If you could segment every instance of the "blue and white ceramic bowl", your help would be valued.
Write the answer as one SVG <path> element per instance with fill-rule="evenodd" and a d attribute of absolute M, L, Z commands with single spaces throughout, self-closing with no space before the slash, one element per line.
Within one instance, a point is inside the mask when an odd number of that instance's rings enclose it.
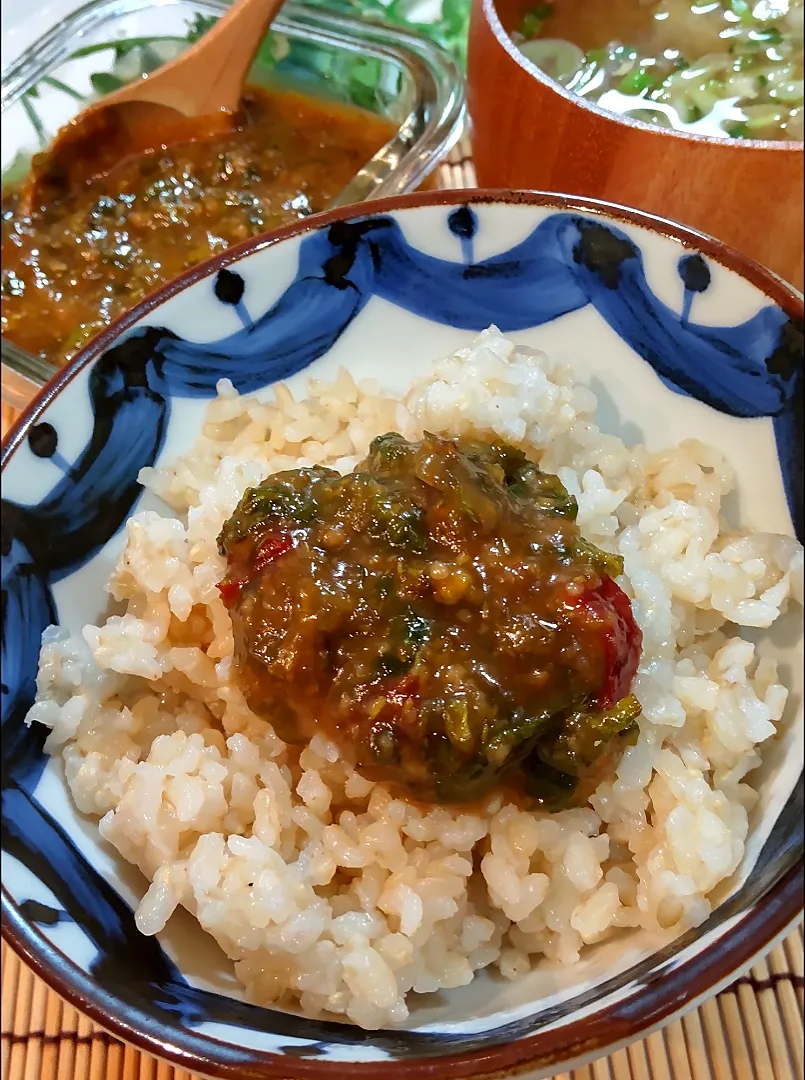
<path fill-rule="evenodd" d="M 541 965 L 516 983 L 482 977 L 417 1012 L 407 1029 L 374 1032 L 256 1007 L 238 998 L 229 965 L 188 916 L 175 916 L 158 938 L 142 938 L 132 913 L 147 884 L 100 840 L 96 825 L 75 811 L 57 763 L 43 754 L 44 729 L 22 723 L 34 695 L 40 634 L 51 621 L 73 629 L 98 619 L 107 606 L 103 586 L 122 543 L 121 526 L 139 502 L 138 471 L 190 447 L 219 377 L 228 376 L 240 391 L 263 392 L 275 381 L 330 375 L 340 365 L 398 390 L 492 322 L 523 342 L 570 361 L 613 407 L 602 420 L 657 449 L 696 436 L 719 446 L 737 471 L 742 524 L 803 536 L 802 300 L 777 279 L 705 237 L 632 211 L 555 196 L 443 193 L 377 203 L 371 215 L 346 209 L 231 250 L 155 295 L 103 335 L 47 386 L 10 434 L 3 448 L 3 744 L 2 759 L 3 931 L 9 942 L 51 986 L 111 1032 L 152 1053 L 211 1077 L 331 1077 L 346 1068 L 357 1078 L 549 1075 L 643 1036 L 732 980 L 792 927 L 802 907 L 802 634 L 795 614 L 758 639 L 763 652 L 780 660 L 791 693 L 785 723 L 752 781 L 759 789 L 743 862 L 704 925 L 662 946 L 640 931 L 595 946 L 567 970 Z M 111 353 L 125 339 L 132 347 Z"/>

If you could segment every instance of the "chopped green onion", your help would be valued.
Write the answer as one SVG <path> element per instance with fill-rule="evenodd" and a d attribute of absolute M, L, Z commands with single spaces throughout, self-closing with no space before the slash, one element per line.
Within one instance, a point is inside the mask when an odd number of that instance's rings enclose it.
<path fill-rule="evenodd" d="M 779 29 L 775 27 L 756 31 L 751 34 L 753 39 L 766 45 L 778 45 L 782 43 L 783 37 Z"/>
<path fill-rule="evenodd" d="M 607 59 L 608 53 L 606 49 L 594 49 L 587 52 L 585 56 L 585 62 L 592 64 L 603 65 Z"/>
<path fill-rule="evenodd" d="M 658 85 L 658 80 L 648 69 L 641 67 L 631 72 L 622 79 L 618 86 L 618 90 L 622 93 L 628 95 L 638 95 L 653 89 Z"/>
<path fill-rule="evenodd" d="M 524 17 L 521 28 L 522 35 L 528 40 L 532 39 L 538 36 L 542 28 L 543 20 L 531 13 Z"/>
<path fill-rule="evenodd" d="M 745 0 L 730 0 L 730 7 L 732 11 L 742 23 L 751 23 L 753 16 L 753 9 L 750 3 Z"/>
<path fill-rule="evenodd" d="M 542 29 L 544 23 L 553 13 L 552 5 L 548 3 L 540 3 L 524 17 L 521 28 L 521 32 L 524 37 L 529 40 L 538 36 Z"/>

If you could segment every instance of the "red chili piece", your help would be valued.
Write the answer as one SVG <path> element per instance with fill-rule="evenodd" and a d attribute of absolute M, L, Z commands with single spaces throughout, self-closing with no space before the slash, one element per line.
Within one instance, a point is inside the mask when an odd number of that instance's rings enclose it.
<path fill-rule="evenodd" d="M 233 581 L 231 582 L 220 582 L 217 587 L 223 601 L 227 607 L 231 607 L 238 599 L 244 583 L 240 581 Z"/>
<path fill-rule="evenodd" d="M 635 620 L 629 598 L 611 578 L 605 577 L 600 585 L 582 596 L 581 603 L 597 617 L 605 627 L 604 649 L 606 672 L 605 680 L 596 702 L 597 706 L 603 710 L 609 709 L 630 692 L 631 685 L 639 664 L 642 644 L 642 632 Z"/>
<path fill-rule="evenodd" d="M 416 711 L 412 714 L 408 712 L 405 707 L 409 701 L 418 707 L 421 694 L 420 679 L 415 676 L 407 675 L 385 685 L 381 691 L 385 699 L 385 703 L 375 721 L 393 726 L 397 731 L 404 734 L 410 725 L 410 721 L 416 719 Z"/>
<path fill-rule="evenodd" d="M 253 559 L 253 569 L 258 573 L 278 558 L 293 548 L 294 544 L 292 535 L 285 532 L 268 534 L 261 542 L 255 552 Z"/>
<path fill-rule="evenodd" d="M 401 708 L 405 704 L 407 700 L 413 699 L 418 701 L 420 694 L 420 690 L 419 679 L 415 676 L 409 675 L 403 677 L 390 687 L 384 691 L 384 695 L 389 704 Z"/>

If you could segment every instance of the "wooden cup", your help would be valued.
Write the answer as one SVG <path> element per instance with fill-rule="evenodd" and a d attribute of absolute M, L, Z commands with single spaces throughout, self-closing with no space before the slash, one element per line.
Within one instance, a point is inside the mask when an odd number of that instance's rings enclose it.
<path fill-rule="evenodd" d="M 544 190 L 593 197 L 638 208 L 687 225 L 719 239 L 772 270 L 799 289 L 803 289 L 803 143 L 707 138 L 656 128 L 609 113 L 564 90 L 532 65 L 509 39 L 493 0 L 473 0 L 468 59 L 468 102 L 473 131 L 473 152 L 478 184 L 482 187 Z M 508 26 L 518 25 L 522 0 L 500 0 L 501 15 Z"/>

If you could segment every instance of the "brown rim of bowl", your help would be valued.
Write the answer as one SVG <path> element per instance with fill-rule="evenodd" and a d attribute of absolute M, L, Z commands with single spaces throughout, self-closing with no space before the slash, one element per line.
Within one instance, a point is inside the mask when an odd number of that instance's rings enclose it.
<path fill-rule="evenodd" d="M 345 1067 L 359 1080 L 434 1080 L 446 1076 L 476 1080 L 511 1077 L 527 1069 L 548 1069 L 590 1059 L 662 1026 L 730 982 L 792 927 L 803 909 L 803 865 L 801 857 L 715 943 L 676 966 L 669 964 L 654 983 L 575 1021 L 508 1043 L 469 1052 L 382 1062 L 331 1062 L 249 1049 L 177 1028 L 177 1037 L 146 1017 L 139 1029 L 114 1011 L 114 1001 L 83 972 L 22 917 L 4 885 L 2 889 L 2 936 L 48 985 L 89 1018 L 121 1040 L 177 1066 L 225 1080 L 332 1080 L 334 1070 Z M 250 254 L 343 220 L 423 207 L 497 204 L 525 205 L 601 215 L 658 233 L 699 251 L 751 283 L 795 319 L 803 319 L 803 297 L 774 274 L 715 239 L 652 214 L 605 202 L 538 191 L 502 191 L 475 189 L 398 196 L 326 212 L 240 244 L 191 269 L 140 302 L 84 347 L 40 392 L 24 410 L 2 443 L 2 467 L 9 461 L 33 421 L 74 376 L 111 346 L 117 337 L 176 293 Z"/>
<path fill-rule="evenodd" d="M 480 0 L 480 5 L 486 24 L 501 46 L 513 61 L 537 81 L 560 96 L 595 115 L 626 126 L 661 136 L 726 147 L 750 147 L 774 152 L 803 150 L 805 144 L 797 140 L 766 140 L 743 138 L 721 138 L 668 128 L 661 128 L 622 114 L 612 112 L 568 90 L 548 76 L 523 54 L 504 27 L 498 15 L 495 0 Z"/>

